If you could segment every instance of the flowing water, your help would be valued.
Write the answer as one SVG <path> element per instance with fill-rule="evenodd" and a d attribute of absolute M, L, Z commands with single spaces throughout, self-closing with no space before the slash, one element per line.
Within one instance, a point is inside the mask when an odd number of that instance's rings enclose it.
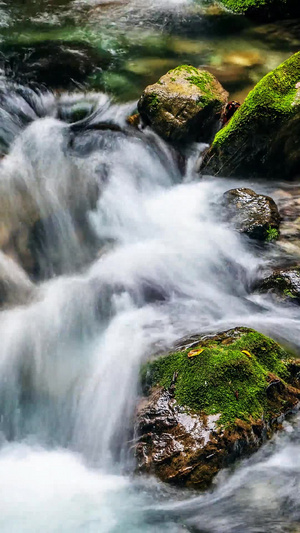
<path fill-rule="evenodd" d="M 135 102 L 117 104 L 102 92 L 54 94 L 45 88 L 27 87 L 3 78 L 1 82 L 0 137 L 3 158 L 0 169 L 0 199 L 1 219 L 15 238 L 0 257 L 0 274 L 4 273 L 23 305 L 3 309 L 0 314 L 0 533 L 64 533 L 211 532 L 296 532 L 300 526 L 299 487 L 300 474 L 299 451 L 300 418 L 285 423 L 284 431 L 251 458 L 220 474 L 212 491 L 202 494 L 171 488 L 151 478 L 134 476 L 132 418 L 139 394 L 138 381 L 140 365 L 152 352 L 164 350 L 186 333 L 216 331 L 239 325 L 251 326 L 300 349 L 300 319 L 298 309 L 278 306 L 265 298 L 251 294 L 251 284 L 260 271 L 278 258 L 279 252 L 272 244 L 264 251 L 249 244 L 222 222 L 220 203 L 222 193 L 237 184 L 232 181 L 209 177 L 200 181 L 195 171 L 201 146 L 191 146 L 185 173 L 179 170 L 174 153 L 150 131 L 143 133 L 127 130 L 125 119 L 135 108 Z M 86 8 L 100 2 L 15 2 L 12 10 L 2 1 L 2 28 L 13 28 L 21 18 L 30 16 L 32 36 L 42 22 L 61 29 L 71 15 L 75 27 Z M 138 4 L 113 4 L 113 14 L 119 14 L 127 30 L 137 16 Z M 22 246 L 23 233 L 31 235 L 35 266 L 31 266 Z M 149 32 L 157 29 L 158 6 L 153 1 L 148 9 Z M 90 117 L 74 124 L 70 117 L 82 104 Z M 191 3 L 176 3 L 177 22 L 187 16 Z M 258 192 L 267 190 L 264 183 L 249 184 Z M 16 262 L 31 268 L 31 280 Z"/>

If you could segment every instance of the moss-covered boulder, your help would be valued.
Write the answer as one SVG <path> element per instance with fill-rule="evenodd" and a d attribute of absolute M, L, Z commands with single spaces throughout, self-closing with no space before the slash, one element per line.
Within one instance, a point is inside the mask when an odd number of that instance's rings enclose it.
<path fill-rule="evenodd" d="M 175 143 L 189 142 L 198 140 L 209 141 L 218 127 L 219 120 L 228 99 L 228 94 L 214 76 L 207 71 L 198 69 L 191 66 L 183 65 L 172 70 L 160 78 L 158 82 L 147 87 L 144 91 L 138 103 L 138 109 L 144 124 L 151 126 L 156 133 L 166 140 Z"/>
<path fill-rule="evenodd" d="M 300 131 L 300 51 L 291 57 L 262 79 L 249 94 L 243 104 L 236 112 L 228 123 L 216 135 L 210 149 L 204 158 L 202 168 L 202 173 L 229 176 L 253 176 L 289 178 L 293 177 L 299 173 L 300 154 L 298 138 Z M 289 148 L 293 144 L 293 151 Z"/>
<path fill-rule="evenodd" d="M 298 0 L 219 0 L 223 5 L 230 10 L 236 13 L 245 15 L 256 19 L 265 21 L 269 20 L 273 20 L 277 18 L 284 18 L 300 16 L 300 5 Z"/>
<path fill-rule="evenodd" d="M 277 269 L 269 276 L 258 283 L 257 288 L 258 292 L 262 293 L 266 293 L 270 295 L 275 299 L 285 303 L 300 304 L 300 266 L 283 269 Z"/>
<path fill-rule="evenodd" d="M 250 238 L 269 242 L 277 239 L 279 235 L 280 216 L 276 205 L 273 199 L 268 196 L 256 194 L 253 190 L 246 188 L 239 188 L 229 190 L 224 194 L 223 201 L 226 211 L 225 217 L 239 232 L 248 235 Z"/>
<path fill-rule="evenodd" d="M 273 340 L 249 328 L 239 328 L 210 336 L 196 336 L 181 343 L 173 352 L 148 362 L 142 370 L 142 385 L 146 396 L 141 402 L 137 413 L 136 428 L 138 439 L 136 446 L 137 471 L 156 474 L 163 481 L 201 488 L 205 488 L 221 468 L 228 465 L 238 457 L 253 452 L 279 427 L 283 416 L 295 408 L 299 404 L 300 392 L 294 379 L 290 370 L 289 354 Z"/>

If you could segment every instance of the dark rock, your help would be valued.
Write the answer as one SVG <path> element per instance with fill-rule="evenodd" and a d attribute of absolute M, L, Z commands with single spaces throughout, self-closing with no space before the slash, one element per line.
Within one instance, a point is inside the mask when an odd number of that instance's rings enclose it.
<path fill-rule="evenodd" d="M 106 68 L 111 61 L 110 54 L 105 51 L 99 52 L 93 49 L 89 44 L 78 41 L 54 41 L 48 40 L 40 42 L 26 45 L 20 44 L 9 45 L 4 45 L 0 48 L 3 68 L 7 75 L 18 81 L 43 83 L 52 88 L 70 88 L 74 87 L 74 83 L 83 83 L 89 75 L 93 74 L 96 69 Z"/>
<path fill-rule="evenodd" d="M 276 270 L 268 277 L 259 283 L 257 289 L 261 293 L 266 293 L 270 294 L 282 302 L 300 304 L 300 267 L 293 267 L 295 268 L 280 269 Z"/>
<path fill-rule="evenodd" d="M 266 241 L 271 241 L 277 239 L 279 235 L 279 230 L 280 216 L 276 205 L 273 199 L 267 196 L 256 194 L 253 190 L 245 188 L 238 188 L 227 191 L 224 195 L 224 202 L 226 206 L 226 219 L 231 222 L 240 233 L 245 233 L 251 238 Z"/>
<path fill-rule="evenodd" d="M 137 471 L 156 475 L 163 481 L 196 488 L 205 489 L 220 469 L 229 465 L 237 458 L 254 452 L 280 426 L 284 416 L 298 407 L 300 396 L 299 373 L 289 356 L 277 343 L 253 330 L 245 328 L 238 328 L 215 335 L 195 335 L 191 338 L 182 339 L 175 351 L 151 361 L 144 366 L 142 373 L 142 383 L 145 396 L 138 407 L 135 428 L 137 439 L 136 445 Z"/>

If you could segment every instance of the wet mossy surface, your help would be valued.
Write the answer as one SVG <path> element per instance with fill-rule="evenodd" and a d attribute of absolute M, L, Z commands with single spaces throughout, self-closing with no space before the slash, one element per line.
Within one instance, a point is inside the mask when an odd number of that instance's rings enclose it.
<path fill-rule="evenodd" d="M 298 0 L 220 0 L 221 3 L 228 9 L 236 13 L 245 15 L 260 20 L 273 20 L 279 17 L 287 18 L 293 16 L 299 16 L 300 8 Z"/>
<path fill-rule="evenodd" d="M 223 204 L 225 208 L 225 218 L 236 230 L 252 239 L 268 242 L 271 242 L 278 239 L 279 235 L 280 217 L 277 206 L 271 197 L 257 194 L 252 189 L 244 188 L 238 188 L 227 191 L 223 196 Z"/>
<path fill-rule="evenodd" d="M 238 419 L 247 422 L 273 416 L 272 408 L 269 404 L 267 391 L 274 376 L 283 381 L 288 378 L 287 362 L 289 354 L 273 340 L 253 330 L 245 328 L 239 328 L 237 335 L 234 330 L 227 332 L 226 336 L 208 338 L 201 340 L 198 345 L 192 348 L 200 353 L 189 359 L 190 348 L 174 352 L 150 362 L 143 367 L 142 374 L 142 381 L 145 391 L 157 386 L 169 389 L 176 378 L 174 388 L 174 397 L 179 405 L 192 409 L 196 412 L 206 415 L 220 414 L 219 424 L 229 427 Z"/>
<path fill-rule="evenodd" d="M 284 269 L 274 271 L 270 276 L 259 282 L 257 288 L 258 292 L 269 294 L 277 300 L 290 304 L 295 304 L 299 305 L 300 301 L 300 266 Z"/>
<path fill-rule="evenodd" d="M 264 77 L 249 94 L 243 104 L 236 112 L 228 123 L 216 135 L 204 163 L 204 172 L 238 176 L 242 175 L 271 177 L 276 176 L 291 177 L 286 175 L 290 166 L 287 160 L 288 156 L 284 150 L 284 146 L 278 146 L 277 138 L 282 128 L 295 116 L 299 114 L 300 104 L 300 51 Z M 300 154 L 298 154 L 299 163 Z"/>

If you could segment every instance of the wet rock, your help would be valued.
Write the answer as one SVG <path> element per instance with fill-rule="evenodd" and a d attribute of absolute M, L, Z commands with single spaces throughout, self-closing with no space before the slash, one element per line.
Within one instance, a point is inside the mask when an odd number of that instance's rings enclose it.
<path fill-rule="evenodd" d="M 300 153 L 298 139 L 300 127 L 300 51 L 291 57 L 262 79 L 249 94 L 240 108 L 235 114 L 228 124 L 217 133 L 211 146 L 203 161 L 202 172 L 206 174 L 220 174 L 226 176 L 242 176 L 276 178 L 292 178 L 299 174 Z"/>
<path fill-rule="evenodd" d="M 263 64 L 264 62 L 263 58 L 258 52 L 250 51 L 239 51 L 237 50 L 225 55 L 223 61 L 225 64 L 234 65 L 242 67 L 248 67 L 248 68 Z"/>
<path fill-rule="evenodd" d="M 74 88 L 74 83 L 82 83 L 97 69 L 106 68 L 111 61 L 110 53 L 103 51 L 99 52 L 93 49 L 89 44 L 78 41 L 54 41 L 48 40 L 40 42 L 26 45 L 21 44 L 7 45 L 3 45 L 0 49 L 4 71 L 15 80 L 23 82 L 33 82 L 42 83 L 52 88 Z"/>
<path fill-rule="evenodd" d="M 284 18 L 300 16 L 300 8 L 298 0 L 221 0 L 224 6 L 236 13 L 245 15 L 256 20 L 264 21 L 273 20 L 277 18 Z"/>
<path fill-rule="evenodd" d="M 0 251 L 0 309 L 3 308 L 13 307 L 17 305 L 21 305 L 28 304 L 34 297 L 36 289 L 23 270 L 9 257 Z"/>
<path fill-rule="evenodd" d="M 267 196 L 256 194 L 253 190 L 245 188 L 238 188 L 227 191 L 224 195 L 224 203 L 226 207 L 226 217 L 240 233 L 244 233 L 251 238 L 266 241 L 276 240 L 279 235 L 280 216 L 276 205 L 273 199 Z"/>
<path fill-rule="evenodd" d="M 257 291 L 261 293 L 266 293 L 272 295 L 277 300 L 288 303 L 300 304 L 300 267 L 296 267 L 284 269 L 278 269 L 265 279 L 258 283 Z"/>
<path fill-rule="evenodd" d="M 278 206 L 279 212 L 281 218 L 280 231 L 280 236 L 278 241 L 278 245 L 293 258 L 292 260 L 294 264 L 300 259 L 300 190 L 298 184 L 287 184 L 286 188 L 274 191 L 274 197 Z"/>
<path fill-rule="evenodd" d="M 140 124 L 140 117 L 139 113 L 137 113 L 132 115 L 131 114 L 128 118 L 127 116 L 126 122 L 131 126 L 135 128 L 138 128 Z"/>
<path fill-rule="evenodd" d="M 255 451 L 280 425 L 285 415 L 298 406 L 300 397 L 299 383 L 291 369 L 289 356 L 276 342 L 248 328 L 236 328 L 216 335 L 196 336 L 180 341 L 174 352 L 162 356 L 147 363 L 142 370 L 142 384 L 145 395 L 138 407 L 135 427 L 137 438 L 135 450 L 138 471 L 157 475 L 162 481 L 202 489 L 206 488 L 220 469 L 230 464 L 237 458 Z"/>
<path fill-rule="evenodd" d="M 206 71 L 183 65 L 170 71 L 155 84 L 147 87 L 143 93 L 138 103 L 138 109 L 144 123 L 151 126 L 164 140 L 172 142 L 208 141 L 216 130 L 220 117 L 227 102 L 228 94 L 214 76 Z"/>

